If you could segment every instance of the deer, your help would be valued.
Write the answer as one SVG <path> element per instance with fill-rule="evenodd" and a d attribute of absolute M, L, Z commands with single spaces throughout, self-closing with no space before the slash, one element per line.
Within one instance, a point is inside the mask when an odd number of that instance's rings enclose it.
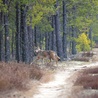
<path fill-rule="evenodd" d="M 49 63 L 53 62 L 52 61 L 52 60 L 56 62 L 57 65 L 58 61 L 60 61 L 60 58 L 55 51 L 51 50 L 41 50 L 39 47 L 35 50 L 36 58 L 34 62 L 40 60 L 41 58 L 44 62 L 44 59 L 49 59 Z"/>

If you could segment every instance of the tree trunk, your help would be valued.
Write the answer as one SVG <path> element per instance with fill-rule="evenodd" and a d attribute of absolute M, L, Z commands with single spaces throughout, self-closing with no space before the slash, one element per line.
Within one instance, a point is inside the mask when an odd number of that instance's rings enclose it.
<path fill-rule="evenodd" d="M 22 37 L 23 37 L 23 52 L 24 52 L 23 56 L 23 60 L 25 63 L 29 63 L 29 53 L 30 55 L 29 51 L 30 53 L 29 48 L 29 44 L 28 33 L 26 21 L 27 15 L 27 8 L 28 7 L 24 6 L 23 13 L 23 33 L 24 33 Z"/>
<path fill-rule="evenodd" d="M 67 22 L 66 9 L 66 4 L 64 0 L 63 2 L 63 48 L 64 58 L 67 58 L 67 25 L 66 27 Z"/>
<path fill-rule="evenodd" d="M 55 27 L 55 18 L 56 17 L 52 16 L 52 26 L 54 30 L 52 32 L 52 50 L 56 52 L 57 52 L 56 41 L 56 35 L 55 30 L 56 32 Z"/>
<path fill-rule="evenodd" d="M 15 41 L 15 33 L 13 31 L 11 38 L 12 38 L 11 47 L 11 59 L 14 60 L 15 60 L 15 47 L 14 49 Z"/>
<path fill-rule="evenodd" d="M 34 42 L 36 47 L 41 46 L 39 44 L 40 36 L 40 32 L 38 31 L 38 27 L 36 25 L 34 28 L 34 38 L 35 38 Z"/>
<path fill-rule="evenodd" d="M 21 31 L 22 35 L 21 33 L 22 41 L 22 61 L 26 63 L 27 63 L 31 62 L 29 60 L 29 53 L 30 55 L 29 51 L 30 53 L 29 48 L 29 44 L 28 33 L 27 28 L 26 19 L 27 15 L 26 17 L 27 13 L 27 7 L 24 5 L 22 5 L 21 8 Z"/>
<path fill-rule="evenodd" d="M 47 31 L 45 34 L 45 50 L 49 50 L 49 44 L 48 46 L 49 41 L 48 43 L 49 39 L 48 41 L 49 38 L 48 33 Z"/>
<path fill-rule="evenodd" d="M 59 8 L 56 12 L 55 19 L 55 31 L 56 35 L 57 49 L 57 54 L 61 57 L 59 58 L 63 59 L 63 54 L 62 43 L 62 39 L 60 29 L 60 23 L 59 12 Z M 56 5 L 56 9 L 59 5 L 58 4 L 58 0 L 57 0 Z"/>
<path fill-rule="evenodd" d="M 46 50 L 52 50 L 52 33 L 51 32 L 47 32 L 45 38 L 46 46 Z"/>
<path fill-rule="evenodd" d="M 20 20 L 21 16 L 20 12 L 20 8 L 17 2 L 16 5 L 16 58 L 17 62 L 23 61 L 22 60 L 22 53 L 21 49 L 22 51 L 21 46 L 22 42 L 21 44 L 21 39 L 20 26 Z"/>
<path fill-rule="evenodd" d="M 72 42 L 72 54 L 76 54 L 76 43 L 74 39 Z M 76 38 L 76 27 L 74 26 L 72 26 L 72 38 Z M 76 19 L 76 6 L 73 6 L 73 10 L 72 8 L 73 12 L 73 20 Z"/>
<path fill-rule="evenodd" d="M 32 62 L 33 61 L 34 51 L 34 41 L 33 34 L 34 36 L 31 24 L 29 27 L 28 25 L 28 32 L 29 44 L 29 54 L 30 52 L 29 57 L 30 55 L 29 59 L 29 62 Z"/>
<path fill-rule="evenodd" d="M 0 31 L 0 61 L 5 61 L 5 57 L 4 54 L 5 56 L 4 47 L 4 35 L 3 37 L 4 24 L 3 25 L 4 21 L 3 22 L 4 17 L 2 12 L 0 12 L 0 28 L 1 26 Z"/>
<path fill-rule="evenodd" d="M 73 39 L 72 44 L 72 54 L 76 54 L 76 43 Z M 72 38 L 76 38 L 76 31 L 74 27 L 72 27 Z"/>
<path fill-rule="evenodd" d="M 49 50 L 52 50 L 52 32 L 50 32 L 48 33 L 49 37 Z"/>
<path fill-rule="evenodd" d="M 89 34 L 89 38 L 91 41 L 91 50 L 93 47 L 92 43 L 93 41 L 93 36 L 92 32 L 93 34 L 92 29 L 90 26 Z"/>
<path fill-rule="evenodd" d="M 9 33 L 9 29 L 8 24 L 9 26 L 8 15 L 7 11 L 4 15 L 4 19 L 5 31 L 5 60 L 7 63 L 10 59 L 10 40 Z M 8 5 L 8 0 L 4 0 L 4 4 Z"/>

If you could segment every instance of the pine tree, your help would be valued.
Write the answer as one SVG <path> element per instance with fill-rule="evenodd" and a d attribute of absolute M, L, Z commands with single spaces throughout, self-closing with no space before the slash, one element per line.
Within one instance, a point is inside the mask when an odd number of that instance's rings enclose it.
<path fill-rule="evenodd" d="M 5 27 L 4 25 L 5 31 L 5 60 L 7 63 L 10 59 L 10 43 L 9 30 L 9 22 L 8 17 L 8 13 L 7 11 L 4 15 L 4 23 Z M 8 8 L 8 2 L 10 1 L 6 0 L 3 0 L 4 4 L 7 5 Z M 7 10 L 8 10 L 8 9 L 7 8 Z"/>

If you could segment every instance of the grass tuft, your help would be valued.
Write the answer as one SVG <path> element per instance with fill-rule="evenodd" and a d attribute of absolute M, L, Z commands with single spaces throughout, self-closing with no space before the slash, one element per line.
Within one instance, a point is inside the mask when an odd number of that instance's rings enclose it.
<path fill-rule="evenodd" d="M 78 77 L 75 82 L 74 84 L 74 88 L 79 87 L 79 90 L 77 89 L 79 92 L 78 93 L 74 91 L 73 92 L 73 98 L 98 98 L 98 67 L 90 67 L 92 68 L 87 68 L 82 70 L 81 72 L 80 70 L 80 75 L 78 75 Z"/>
<path fill-rule="evenodd" d="M 18 90 L 24 89 L 28 89 L 27 85 L 31 79 L 38 80 L 40 80 L 43 75 L 43 71 L 39 68 L 36 66 L 32 66 L 34 65 L 30 66 L 25 64 L 11 63 L 2 63 L 1 61 L 0 66 L 0 91 L 2 91 L 14 89 L 20 89 Z"/>

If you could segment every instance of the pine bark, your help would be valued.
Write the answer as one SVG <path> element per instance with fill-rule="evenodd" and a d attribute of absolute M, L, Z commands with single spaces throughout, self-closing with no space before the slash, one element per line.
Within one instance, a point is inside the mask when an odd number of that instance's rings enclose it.
<path fill-rule="evenodd" d="M 20 11 L 20 7 L 18 3 L 16 3 L 16 58 L 17 62 L 23 61 L 22 60 L 22 55 L 21 51 L 22 53 L 21 48 L 21 39 L 20 26 L 20 20 L 21 16 Z"/>
<path fill-rule="evenodd" d="M 30 53 L 29 48 L 29 44 L 28 33 L 26 21 L 27 15 L 27 7 L 24 5 L 22 5 L 21 8 L 21 32 L 22 46 L 22 61 L 26 63 L 27 63 L 31 62 L 29 60 L 29 56 L 30 54 L 29 51 Z"/>
<path fill-rule="evenodd" d="M 29 48 L 29 44 L 28 33 L 26 20 L 27 16 L 27 8 L 28 7 L 24 6 L 23 15 L 23 33 L 24 33 L 22 37 L 23 37 L 23 50 L 24 54 L 23 55 L 23 59 L 25 63 L 29 63 L 29 57 L 30 53 Z"/>
<path fill-rule="evenodd" d="M 49 39 L 48 41 L 49 38 L 48 33 L 47 31 L 45 34 L 45 50 L 49 50 L 49 44 L 48 46 L 49 41 L 48 43 Z"/>
<path fill-rule="evenodd" d="M 93 35 L 92 28 L 90 26 L 89 34 L 89 38 L 91 42 L 91 50 L 93 47 Z"/>
<path fill-rule="evenodd" d="M 76 43 L 73 39 L 72 44 L 72 54 L 76 54 Z M 76 32 L 74 27 L 72 27 L 72 38 L 76 38 Z"/>
<path fill-rule="evenodd" d="M 56 42 L 56 38 L 55 27 L 55 18 L 56 17 L 52 16 L 52 27 L 54 30 L 52 32 L 52 50 L 56 52 L 57 52 Z"/>
<path fill-rule="evenodd" d="M 4 45 L 4 31 L 3 33 L 4 29 L 4 20 L 3 22 L 4 18 L 3 12 L 0 12 L 0 28 L 1 26 L 0 31 L 0 61 L 5 61 L 5 57 L 4 54 L 5 56 Z"/>
<path fill-rule="evenodd" d="M 28 33 L 29 45 L 29 63 L 33 61 L 34 51 L 34 41 L 33 34 L 34 36 L 31 24 L 29 27 L 28 25 Z"/>
<path fill-rule="evenodd" d="M 72 42 L 72 54 L 76 54 L 76 43 L 74 39 Z M 74 26 L 72 26 L 72 38 L 76 38 L 76 27 Z M 76 6 L 73 6 L 73 10 L 72 8 L 73 12 L 73 20 L 76 19 Z"/>
<path fill-rule="evenodd" d="M 62 39 L 60 29 L 60 21 L 59 12 L 59 8 L 56 12 L 55 19 L 55 30 L 56 36 L 57 50 L 57 54 L 61 57 L 59 58 L 63 59 L 63 52 L 62 43 Z M 58 4 L 58 0 L 57 0 L 56 5 L 56 9 L 59 5 Z"/>
<path fill-rule="evenodd" d="M 63 2 L 63 48 L 64 58 L 67 58 L 67 24 L 66 26 L 67 22 L 66 9 L 66 4 L 64 0 Z"/>
<path fill-rule="evenodd" d="M 10 61 L 10 43 L 9 30 L 9 23 L 8 19 L 8 15 L 7 11 L 4 15 L 4 19 L 5 31 L 5 60 L 6 62 Z M 5 3 L 8 7 L 8 0 L 4 0 L 4 5 Z"/>

